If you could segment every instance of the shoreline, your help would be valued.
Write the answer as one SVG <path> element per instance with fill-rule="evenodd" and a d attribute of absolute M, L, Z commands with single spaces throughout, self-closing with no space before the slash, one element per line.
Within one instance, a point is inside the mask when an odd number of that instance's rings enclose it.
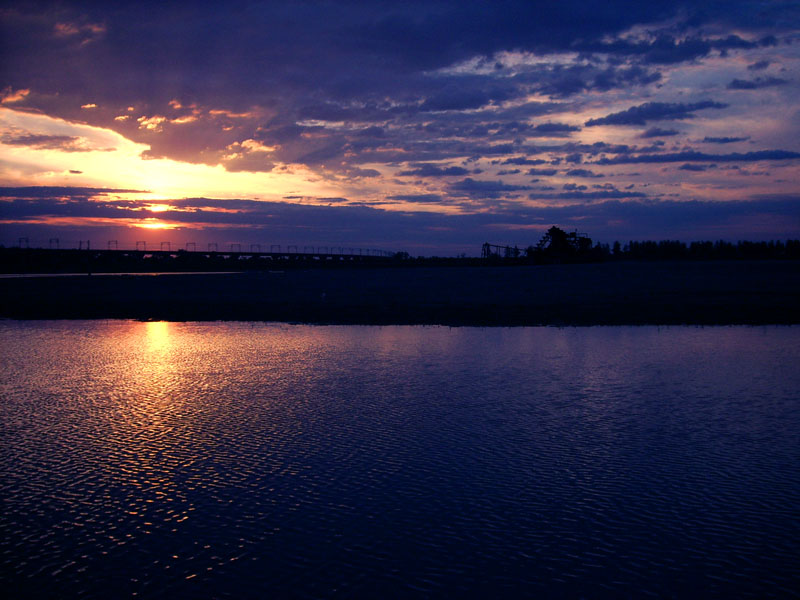
<path fill-rule="evenodd" d="M 121 319 L 179 321 L 254 321 L 338 325 L 551 326 L 632 325 L 777 325 L 800 324 L 800 261 L 712 261 L 708 262 L 632 262 L 514 267 L 428 267 L 404 269 L 319 269 L 210 274 L 161 274 L 157 277 L 111 274 L 65 276 L 0 279 L 0 318 L 25 319 Z"/>

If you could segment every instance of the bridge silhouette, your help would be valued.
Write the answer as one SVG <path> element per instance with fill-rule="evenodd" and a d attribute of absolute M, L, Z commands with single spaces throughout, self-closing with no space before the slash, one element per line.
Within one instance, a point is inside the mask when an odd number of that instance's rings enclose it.
<path fill-rule="evenodd" d="M 129 247 L 123 247 L 115 240 L 109 240 L 105 247 L 96 248 L 89 240 L 74 241 L 66 244 L 52 237 L 47 244 L 31 244 L 27 238 L 19 238 L 17 245 L 0 250 L 0 269 L 15 272 L 57 272 L 66 270 L 103 272 L 152 270 L 157 271 L 238 270 L 265 269 L 288 266 L 320 266 L 375 265 L 389 263 L 397 257 L 397 253 L 379 249 L 338 246 L 326 246 L 272 245 L 229 243 L 221 250 L 219 244 L 213 242 L 200 249 L 194 241 L 179 245 L 171 242 L 152 243 L 140 241 Z"/>
<path fill-rule="evenodd" d="M 25 237 L 20 237 L 12 247 L 20 249 L 45 250 L 75 250 L 90 251 L 101 255 L 108 252 L 123 253 L 131 255 L 141 254 L 156 255 L 176 254 L 187 252 L 210 256 L 214 255 L 277 258 L 303 258 L 328 259 L 333 257 L 341 259 L 352 259 L 368 257 L 379 258 L 390 258 L 396 256 L 397 252 L 380 249 L 332 245 L 325 246 L 288 244 L 284 246 L 279 244 L 242 243 L 230 242 L 222 245 L 216 242 L 207 243 L 205 249 L 195 242 L 176 243 L 169 241 L 163 241 L 156 243 L 144 241 L 136 241 L 134 246 L 121 246 L 117 240 L 108 240 L 105 247 L 91 246 L 91 240 L 63 241 L 58 238 L 49 238 L 47 245 L 41 241 L 32 241 Z"/>

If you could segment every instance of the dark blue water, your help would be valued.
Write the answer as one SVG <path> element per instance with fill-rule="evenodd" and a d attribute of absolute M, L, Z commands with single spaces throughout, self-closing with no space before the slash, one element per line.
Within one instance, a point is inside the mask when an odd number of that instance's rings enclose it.
<path fill-rule="evenodd" d="M 3 588 L 14 596 L 196 598 L 465 596 L 610 597 L 793 597 L 800 588 L 800 327 L 656 328 L 550 328 L 322 327 L 254 324 L 106 322 L 0 322 L 0 492 L 0 559 Z"/>

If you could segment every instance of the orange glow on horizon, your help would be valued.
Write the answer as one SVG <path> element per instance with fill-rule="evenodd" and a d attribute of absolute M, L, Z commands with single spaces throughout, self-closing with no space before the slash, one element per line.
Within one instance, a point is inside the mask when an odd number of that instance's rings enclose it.
<path fill-rule="evenodd" d="M 178 225 L 167 223 L 162 222 L 148 219 L 146 222 L 138 223 L 135 224 L 136 227 L 153 230 L 162 230 L 175 229 L 179 227 Z"/>
<path fill-rule="evenodd" d="M 320 180 L 310 169 L 296 166 L 291 169 L 273 169 L 269 171 L 229 171 L 221 164 L 191 163 L 165 158 L 147 158 L 150 147 L 146 144 L 135 142 L 110 129 L 71 122 L 44 115 L 12 110 L 3 105 L 0 109 L 0 131 L 22 130 L 38 135 L 52 135 L 76 138 L 82 151 L 74 152 L 69 148 L 40 148 L 28 146 L 0 144 L 0 153 L 8 163 L 0 169 L 0 183 L 11 186 L 31 185 L 30 173 L 36 173 L 36 185 L 57 186 L 77 186 L 140 190 L 135 199 L 155 201 L 191 197 L 224 198 L 249 198 L 279 201 L 302 190 L 305 195 L 321 197 L 341 196 L 341 191 L 333 182 Z M 241 147 L 248 151 L 266 152 L 274 149 L 245 139 Z M 157 127 L 161 122 L 144 119 L 139 125 Z M 18 94 L 4 98 L 5 104 L 17 98 Z"/>

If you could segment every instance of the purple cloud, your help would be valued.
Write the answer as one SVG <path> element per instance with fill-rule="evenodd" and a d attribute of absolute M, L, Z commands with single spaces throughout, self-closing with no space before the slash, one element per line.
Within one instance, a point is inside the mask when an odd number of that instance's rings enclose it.
<path fill-rule="evenodd" d="M 605 165 L 647 163 L 695 162 L 750 162 L 768 160 L 794 160 L 800 158 L 800 152 L 796 152 L 780 150 L 767 150 L 742 153 L 720 154 L 709 154 L 693 151 L 663 154 L 627 155 L 610 158 L 602 158 L 595 163 Z"/>
<path fill-rule="evenodd" d="M 645 125 L 648 121 L 659 120 L 680 120 L 693 118 L 695 111 L 706 109 L 725 109 L 728 104 L 708 100 L 689 104 L 679 103 L 651 102 L 629 108 L 624 111 L 613 113 L 601 118 L 591 119 L 585 123 L 586 126 L 607 125 Z"/>
<path fill-rule="evenodd" d="M 734 90 L 752 90 L 785 85 L 789 83 L 789 81 L 785 79 L 773 77 L 768 77 L 762 78 L 760 77 L 753 80 L 734 79 L 728 84 L 727 89 Z"/>
<path fill-rule="evenodd" d="M 641 138 L 645 138 L 668 137 L 677 135 L 680 133 L 678 130 L 670 129 L 666 129 L 657 127 L 653 127 L 648 129 L 640 135 Z"/>
<path fill-rule="evenodd" d="M 465 168 L 456 166 L 444 167 L 428 163 L 418 163 L 413 165 L 411 169 L 399 172 L 398 175 L 403 176 L 435 177 L 452 176 L 463 176 L 470 172 Z"/>
<path fill-rule="evenodd" d="M 726 144 L 733 143 L 750 140 L 749 136 L 745 137 L 713 137 L 707 136 L 701 141 L 704 143 Z"/>

